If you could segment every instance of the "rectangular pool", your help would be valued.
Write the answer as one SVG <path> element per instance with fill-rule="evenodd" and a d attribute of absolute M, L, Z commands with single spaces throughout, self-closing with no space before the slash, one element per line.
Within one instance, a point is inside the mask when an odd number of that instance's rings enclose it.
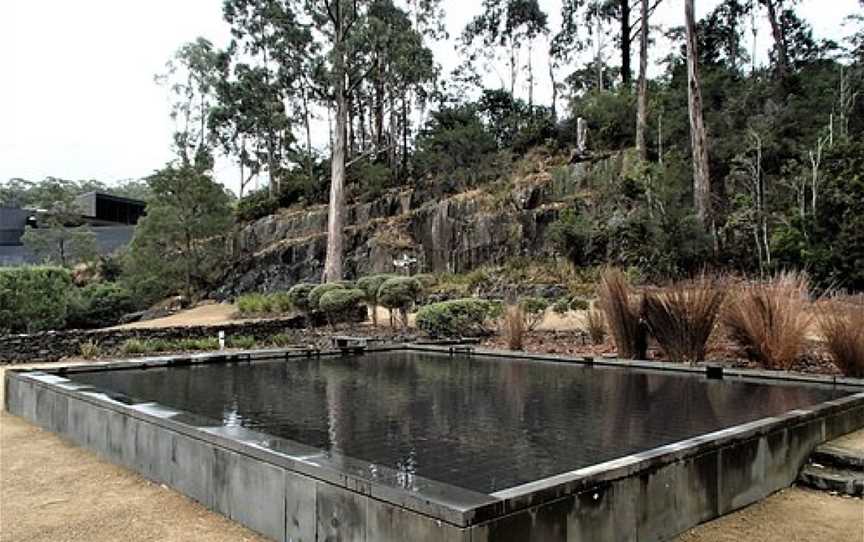
<path fill-rule="evenodd" d="M 329 351 L 315 355 L 277 351 L 156 358 L 50 371 L 6 371 L 6 409 L 174 489 L 276 540 L 459 541 L 666 540 L 695 525 L 751 503 L 791 483 L 813 448 L 822 441 L 864 426 L 864 385 L 862 381 L 727 369 L 722 379 L 708 379 L 704 370 L 663 363 L 579 360 L 488 351 L 460 354 L 441 348 L 395 347 L 352 356 Z"/>
<path fill-rule="evenodd" d="M 670 374 L 513 359 L 496 359 L 426 352 L 396 351 L 354 356 L 199 365 L 182 367 L 83 372 L 69 376 L 75 382 L 203 416 L 227 427 L 239 426 L 397 470 L 408 484 L 415 475 L 483 493 L 491 493 L 675 442 L 838 398 L 845 392 L 831 387 L 808 387 L 707 379 L 697 374 Z"/>

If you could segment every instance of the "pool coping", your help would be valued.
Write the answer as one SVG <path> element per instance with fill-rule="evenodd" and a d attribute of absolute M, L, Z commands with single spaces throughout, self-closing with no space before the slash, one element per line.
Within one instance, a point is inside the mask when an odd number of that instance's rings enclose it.
<path fill-rule="evenodd" d="M 44 369 L 7 369 L 6 374 L 6 408 L 10 411 L 10 381 L 25 382 L 112 411 L 118 412 L 172 431 L 401 508 L 462 528 L 468 528 L 575 494 L 592 487 L 645 472 L 655 471 L 667 465 L 769 434 L 785 427 L 824 419 L 854 409 L 864 410 L 864 380 L 820 375 L 801 375 L 749 369 L 723 369 L 723 378 L 741 380 L 839 387 L 851 392 L 848 396 L 716 431 L 583 468 L 562 473 L 489 494 L 481 493 L 420 477 L 411 479 L 412 489 L 406 489 L 397 472 L 362 460 L 327 453 L 304 444 L 240 428 L 220 429 L 199 416 L 164 407 L 152 402 L 130 404 L 85 385 L 72 383 L 64 375 L 79 372 L 166 367 L 205 363 L 235 362 L 343 355 L 341 350 L 296 350 L 271 349 L 141 358 Z M 365 353 L 393 351 L 423 351 L 440 353 L 622 368 L 666 374 L 671 372 L 705 376 L 706 368 L 663 362 L 652 362 L 603 358 L 585 358 L 472 348 L 404 344 L 365 349 Z M 374 480 L 359 474 L 374 469 L 381 477 Z"/>

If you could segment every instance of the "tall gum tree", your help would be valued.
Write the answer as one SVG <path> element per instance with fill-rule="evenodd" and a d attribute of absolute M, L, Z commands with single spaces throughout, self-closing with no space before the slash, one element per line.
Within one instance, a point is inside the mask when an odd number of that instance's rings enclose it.
<path fill-rule="evenodd" d="M 694 202 L 697 218 L 705 230 L 713 232 L 714 227 L 713 220 L 708 152 L 708 140 L 703 116 L 701 87 L 699 73 L 696 24 L 695 19 L 694 0 L 684 0 L 685 12 L 686 49 L 688 80 L 688 104 L 690 124 L 693 170 L 693 188 Z"/>

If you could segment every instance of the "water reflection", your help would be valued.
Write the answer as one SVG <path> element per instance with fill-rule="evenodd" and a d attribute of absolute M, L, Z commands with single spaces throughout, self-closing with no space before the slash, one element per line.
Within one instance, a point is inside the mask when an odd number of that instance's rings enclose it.
<path fill-rule="evenodd" d="M 413 490 L 418 475 L 483 492 L 491 492 L 679 440 L 834 398 L 832 390 L 704 380 L 700 377 L 673 376 L 605 368 L 482 359 L 394 351 L 369 357 L 304 359 L 243 364 L 225 364 L 159 369 L 79 373 L 73 379 L 223 421 L 226 426 L 243 426 L 340 454 L 395 468 L 399 485 Z M 368 475 L 376 478 L 374 465 Z"/>

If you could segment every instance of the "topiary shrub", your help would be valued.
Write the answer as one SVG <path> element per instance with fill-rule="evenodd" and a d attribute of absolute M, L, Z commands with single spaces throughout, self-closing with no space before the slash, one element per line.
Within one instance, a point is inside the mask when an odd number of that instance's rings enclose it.
<path fill-rule="evenodd" d="M 320 310 L 319 303 L 322 296 L 328 292 L 339 289 L 347 289 L 343 284 L 336 282 L 332 282 L 330 283 L 326 283 L 316 286 L 309 292 L 308 301 L 309 310 L 311 311 Z"/>
<path fill-rule="evenodd" d="M 70 299 L 67 323 L 67 327 L 80 328 L 93 328 L 106 327 L 117 324 L 122 316 L 135 310 L 132 294 L 127 289 L 116 283 L 93 283 L 80 289 L 72 295 Z"/>
<path fill-rule="evenodd" d="M 35 266 L 0 269 L 0 331 L 21 332 L 32 332 L 53 329 L 62 329 L 66 324 L 71 291 L 73 287 L 70 271 L 59 267 Z"/>
<path fill-rule="evenodd" d="M 526 297 L 519 301 L 519 306 L 525 319 L 524 326 L 527 331 L 533 331 L 544 319 L 546 309 L 549 307 L 549 303 L 546 299 L 538 297 Z"/>
<path fill-rule="evenodd" d="M 474 298 L 466 298 L 435 303 L 421 307 L 416 316 L 416 326 L 434 337 L 454 337 L 486 334 L 488 331 L 487 326 L 495 310 L 495 306 L 488 301 Z"/>
<path fill-rule="evenodd" d="M 403 327 L 407 326 L 407 316 L 408 312 L 422 292 L 422 286 L 420 282 L 413 278 L 409 277 L 395 277 L 388 279 L 381 284 L 377 295 L 378 303 L 391 311 L 397 310 L 401 318 L 401 323 Z"/>
<path fill-rule="evenodd" d="M 372 317 L 373 325 L 377 326 L 378 291 L 383 283 L 391 278 L 395 278 L 395 276 L 390 274 L 376 274 L 363 277 L 358 280 L 356 284 L 357 288 L 364 292 L 364 301 L 370 308 L 372 312 Z"/>
<path fill-rule="evenodd" d="M 340 313 L 349 313 L 355 311 L 363 302 L 365 298 L 364 290 L 356 289 L 335 288 L 325 292 L 320 298 L 318 304 L 319 310 L 325 313 L 329 322 L 333 325 Z"/>
<path fill-rule="evenodd" d="M 310 308 L 309 299 L 310 293 L 319 285 L 309 283 L 298 283 L 288 290 L 288 297 L 289 301 L 293 307 L 302 312 L 307 313 L 314 309 Z"/>

